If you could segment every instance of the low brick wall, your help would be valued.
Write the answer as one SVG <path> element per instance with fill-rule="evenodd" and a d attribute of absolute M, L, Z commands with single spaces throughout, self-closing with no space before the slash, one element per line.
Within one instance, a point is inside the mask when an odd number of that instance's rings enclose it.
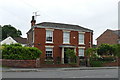
<path fill-rule="evenodd" d="M 2 62 L 2 66 L 12 67 L 23 68 L 35 68 L 36 66 L 36 60 L 9 60 L 3 59 Z"/>
<path fill-rule="evenodd" d="M 1 60 L 2 62 L 2 66 L 10 67 L 21 68 L 47 68 L 52 67 L 50 68 L 59 67 L 79 67 L 79 65 L 75 64 L 40 64 L 40 60 L 11 60 L 3 59 Z"/>
<path fill-rule="evenodd" d="M 107 67 L 118 66 L 118 62 L 111 62 L 107 63 L 104 63 L 103 66 Z"/>

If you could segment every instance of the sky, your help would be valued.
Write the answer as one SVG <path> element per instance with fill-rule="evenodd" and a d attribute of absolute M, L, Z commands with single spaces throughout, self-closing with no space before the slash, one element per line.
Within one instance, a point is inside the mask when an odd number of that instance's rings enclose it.
<path fill-rule="evenodd" d="M 71 24 L 78 25 L 83 27 L 88 28 L 94 31 L 93 36 L 93 43 L 96 44 L 96 38 L 100 36 L 102 33 L 108 29 L 117 30 L 118 28 L 118 3 L 120 0 L 0 0 L 0 25 L 7 25 L 9 24 L 22 31 L 22 37 L 27 37 L 26 32 L 31 28 L 31 24 L 30 23 L 33 13 L 33 12 L 37 12 L 38 15 L 36 19 L 36 23 L 47 22 L 53 22 Z"/>

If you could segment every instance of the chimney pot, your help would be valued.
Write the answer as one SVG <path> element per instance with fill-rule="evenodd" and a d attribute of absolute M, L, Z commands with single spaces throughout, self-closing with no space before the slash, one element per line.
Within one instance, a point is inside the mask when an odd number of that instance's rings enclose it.
<path fill-rule="evenodd" d="M 34 18 L 34 16 L 32 16 L 31 25 L 31 27 L 35 25 L 36 21 Z"/>

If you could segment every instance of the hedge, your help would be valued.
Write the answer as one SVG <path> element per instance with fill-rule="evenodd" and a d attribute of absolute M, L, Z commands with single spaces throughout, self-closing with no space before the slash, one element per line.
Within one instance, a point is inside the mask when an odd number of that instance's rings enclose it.
<path fill-rule="evenodd" d="M 2 50 L 2 59 L 7 59 L 20 60 L 31 60 L 39 58 L 41 53 L 42 53 L 40 50 L 34 47 L 23 47 L 23 46 L 19 44 L 15 44 L 5 45 L 4 43 Z"/>

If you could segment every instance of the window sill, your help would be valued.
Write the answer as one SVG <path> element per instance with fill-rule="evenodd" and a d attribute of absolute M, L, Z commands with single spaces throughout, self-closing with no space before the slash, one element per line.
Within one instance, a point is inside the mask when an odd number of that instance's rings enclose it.
<path fill-rule="evenodd" d="M 53 44 L 53 42 L 45 42 L 48 43 Z"/>
<path fill-rule="evenodd" d="M 65 44 L 71 44 L 69 43 L 62 43 Z"/>
<path fill-rule="evenodd" d="M 79 45 L 86 45 L 83 43 L 79 43 Z"/>

